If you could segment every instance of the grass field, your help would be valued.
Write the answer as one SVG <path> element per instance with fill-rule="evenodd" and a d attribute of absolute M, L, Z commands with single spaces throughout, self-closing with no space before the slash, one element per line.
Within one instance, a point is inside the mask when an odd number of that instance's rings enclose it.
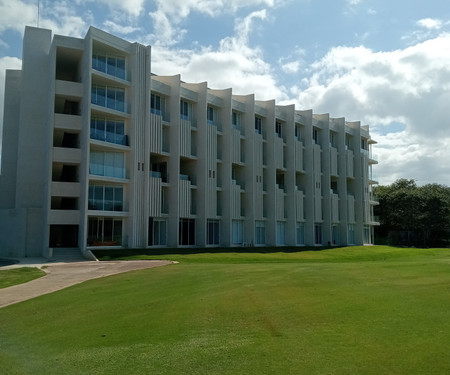
<path fill-rule="evenodd" d="M 64 290 L 0 309 L 0 370 L 7 374 L 315 374 L 450 374 L 450 249 L 400 249 L 374 246 L 336 249 L 317 252 L 178 254 L 159 254 L 154 257 L 177 260 L 179 264 L 127 273 L 90 281 Z"/>
<path fill-rule="evenodd" d="M 0 289 L 27 282 L 41 277 L 46 275 L 46 273 L 38 268 L 30 267 L 22 267 L 20 268 L 11 269 L 5 270 L 0 270 Z"/>

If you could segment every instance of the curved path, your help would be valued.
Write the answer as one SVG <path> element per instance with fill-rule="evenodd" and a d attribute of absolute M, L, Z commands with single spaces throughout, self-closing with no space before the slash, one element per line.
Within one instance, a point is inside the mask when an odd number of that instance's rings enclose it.
<path fill-rule="evenodd" d="M 23 301 L 42 295 L 66 288 L 73 285 L 78 284 L 91 279 L 103 277 L 124 272 L 173 264 L 175 262 L 162 260 L 145 260 L 141 261 L 107 261 L 103 262 L 93 261 L 89 261 L 66 263 L 46 263 L 35 266 L 44 270 L 48 274 L 45 276 L 26 283 L 0 289 L 0 308 Z M 11 266 L 7 266 L 1 269 L 13 268 Z M 20 264 L 15 264 L 15 268 L 20 267 Z"/>

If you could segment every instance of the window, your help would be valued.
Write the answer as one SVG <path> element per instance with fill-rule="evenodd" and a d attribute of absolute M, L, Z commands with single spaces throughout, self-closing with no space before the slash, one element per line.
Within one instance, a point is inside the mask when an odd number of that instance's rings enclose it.
<path fill-rule="evenodd" d="M 367 145 L 367 143 L 365 139 L 361 139 L 361 149 L 364 150 L 368 150 Z"/>
<path fill-rule="evenodd" d="M 213 107 L 209 106 L 207 108 L 207 122 L 210 124 L 214 124 L 215 122 L 215 109 Z"/>
<path fill-rule="evenodd" d="M 235 244 L 242 244 L 243 242 L 243 221 L 239 220 L 233 220 L 232 223 L 232 243 Z"/>
<path fill-rule="evenodd" d="M 255 224 L 255 244 L 258 245 L 265 245 L 265 222 L 263 221 L 256 221 Z"/>
<path fill-rule="evenodd" d="M 232 114 L 232 127 L 235 129 L 239 129 L 240 127 L 240 114 L 237 112 L 233 111 Z"/>
<path fill-rule="evenodd" d="M 124 133 L 125 124 L 124 121 L 119 120 L 115 120 L 103 118 L 97 118 L 93 117 L 91 120 L 90 131 L 90 135 L 91 139 L 122 145 L 127 145 L 128 143 L 127 137 Z"/>
<path fill-rule="evenodd" d="M 217 220 L 212 220 L 208 219 L 207 222 L 207 244 L 210 245 L 219 245 L 219 221 Z"/>
<path fill-rule="evenodd" d="M 315 224 L 314 230 L 315 240 L 315 245 L 322 245 L 322 226 L 319 224 Z"/>
<path fill-rule="evenodd" d="M 120 186 L 89 185 L 88 202 L 88 210 L 114 211 L 123 211 L 123 188 L 124 187 Z"/>
<path fill-rule="evenodd" d="M 101 86 L 97 85 L 93 85 L 91 93 L 91 103 L 97 105 L 118 111 L 125 112 L 125 90 L 122 88 Z"/>
<path fill-rule="evenodd" d="M 304 224 L 302 223 L 297 223 L 296 228 L 296 244 L 299 245 L 303 245 L 305 244 L 304 231 Z"/>
<path fill-rule="evenodd" d="M 187 101 L 181 100 L 180 103 L 180 115 L 181 119 L 188 120 L 190 120 L 190 105 Z"/>
<path fill-rule="evenodd" d="M 121 56 L 110 56 L 95 54 L 93 54 L 92 64 L 92 68 L 96 70 L 100 71 L 118 78 L 125 79 L 125 57 Z"/>
<path fill-rule="evenodd" d="M 314 128 L 313 131 L 313 143 L 315 144 L 319 144 L 319 132 L 318 130 Z"/>
<path fill-rule="evenodd" d="M 259 117 L 255 117 L 255 133 L 258 134 L 262 134 L 262 119 Z"/>
<path fill-rule="evenodd" d="M 179 245 L 195 245 L 195 219 L 180 219 L 179 224 Z"/>
<path fill-rule="evenodd" d="M 333 225 L 332 228 L 332 244 L 334 245 L 339 244 L 339 229 L 337 225 Z"/>
<path fill-rule="evenodd" d="M 120 219 L 113 218 L 93 217 L 89 217 L 88 222 L 88 237 L 87 242 L 88 246 L 117 246 L 122 245 L 122 220 Z"/>
<path fill-rule="evenodd" d="M 102 176 L 121 178 L 125 178 L 124 157 L 124 153 L 113 152 L 95 151 L 90 151 L 90 163 L 89 170 L 90 174 Z"/>
<path fill-rule="evenodd" d="M 330 147 L 334 147 L 335 149 L 336 145 L 336 134 L 334 132 L 330 132 Z"/>
<path fill-rule="evenodd" d="M 295 128 L 295 138 L 299 141 L 301 141 L 301 131 L 300 127 L 296 125 Z"/>
<path fill-rule="evenodd" d="M 354 224 L 349 224 L 348 227 L 348 244 L 355 244 L 355 228 Z"/>
<path fill-rule="evenodd" d="M 285 222 L 279 221 L 277 223 L 277 245 L 284 245 L 286 244 L 285 235 Z"/>
<path fill-rule="evenodd" d="M 280 121 L 276 121 L 275 124 L 275 129 L 276 135 L 280 138 L 282 138 L 282 125 Z"/>
<path fill-rule="evenodd" d="M 158 114 L 156 115 L 161 115 L 162 113 L 162 108 L 161 104 L 162 100 L 161 96 L 155 94 L 151 94 L 151 113 Z"/>
<path fill-rule="evenodd" d="M 166 220 L 149 217 L 148 240 L 148 246 L 166 246 L 167 242 Z"/>
<path fill-rule="evenodd" d="M 351 150 L 352 149 L 351 146 L 351 136 L 347 134 L 346 133 L 345 140 L 345 145 L 347 150 Z"/>

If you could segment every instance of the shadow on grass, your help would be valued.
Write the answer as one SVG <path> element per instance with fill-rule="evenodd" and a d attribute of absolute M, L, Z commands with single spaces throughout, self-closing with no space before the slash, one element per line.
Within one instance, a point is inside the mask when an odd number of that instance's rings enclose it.
<path fill-rule="evenodd" d="M 96 249 L 92 251 L 99 260 L 112 260 L 120 258 L 144 255 L 153 256 L 158 255 L 181 255 L 204 254 L 248 253 L 255 254 L 286 253 L 295 253 L 309 251 L 321 251 L 335 249 L 338 247 L 325 246 L 315 246 L 307 247 L 301 246 L 303 247 L 235 247 L 193 248 L 163 248 L 141 249 Z"/>

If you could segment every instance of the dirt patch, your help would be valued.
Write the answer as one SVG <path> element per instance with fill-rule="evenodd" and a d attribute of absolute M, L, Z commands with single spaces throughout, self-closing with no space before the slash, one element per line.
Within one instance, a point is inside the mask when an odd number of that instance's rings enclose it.
<path fill-rule="evenodd" d="M 16 285 L 8 288 L 0 289 L 0 308 L 23 301 L 42 295 L 66 288 L 73 285 L 81 283 L 88 280 L 125 272 L 173 264 L 175 262 L 160 260 L 146 260 L 142 261 L 123 261 L 97 262 L 91 261 L 67 263 L 58 263 L 46 264 L 45 267 L 41 267 L 48 275 L 24 284 Z"/>

